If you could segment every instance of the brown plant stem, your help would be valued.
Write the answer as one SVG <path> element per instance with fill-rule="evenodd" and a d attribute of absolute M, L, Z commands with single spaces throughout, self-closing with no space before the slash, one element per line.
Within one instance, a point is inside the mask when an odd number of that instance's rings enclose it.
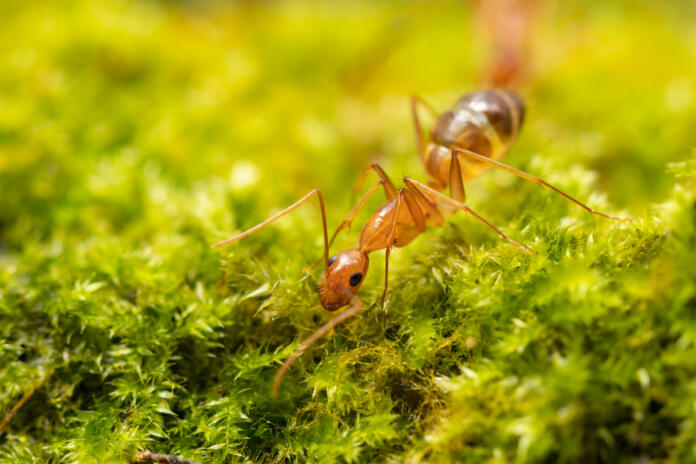
<path fill-rule="evenodd" d="M 168 464 L 200 464 L 196 462 L 191 460 L 187 460 L 174 455 L 166 455 L 154 453 L 149 450 L 141 450 L 135 454 L 135 455 L 130 461 L 131 464 L 150 462 Z"/>
<path fill-rule="evenodd" d="M 51 377 L 54 371 L 50 371 L 46 376 L 35 384 L 30 390 L 25 393 L 22 397 L 12 408 L 5 417 L 0 424 L 0 433 L 1 433 L 21 407 L 33 396 L 38 389 L 42 387 L 47 380 Z"/>

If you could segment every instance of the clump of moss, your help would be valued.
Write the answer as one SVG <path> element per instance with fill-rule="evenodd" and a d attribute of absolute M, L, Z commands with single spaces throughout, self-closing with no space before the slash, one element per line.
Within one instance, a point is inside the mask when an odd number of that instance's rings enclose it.
<path fill-rule="evenodd" d="M 695 382 L 696 227 L 692 138 L 694 70 L 686 5 L 616 2 L 606 6 L 563 2 L 553 16 L 540 16 L 532 56 L 542 57 L 523 92 L 530 116 L 507 162 L 541 176 L 601 210 L 632 215 L 630 225 L 594 217 L 554 194 L 497 171 L 466 186 L 475 209 L 536 253 L 524 255 L 469 218 L 458 216 L 394 254 L 387 307 L 379 308 L 383 267 L 377 254 L 360 296 L 368 309 L 310 349 L 289 372 L 277 398 L 269 394 L 274 372 L 300 341 L 331 316 L 319 307 L 316 290 L 319 271 L 305 271 L 321 252 L 320 216 L 310 205 L 226 250 L 210 250 L 210 244 L 256 223 L 318 186 L 326 195 L 330 224 L 337 225 L 346 212 L 351 184 L 376 155 L 390 173 L 422 176 L 414 149 L 406 96 L 418 90 L 442 108 L 473 83 L 486 53 L 474 47 L 467 8 L 458 4 L 359 4 L 197 5 L 109 0 L 101 2 L 74 1 L 68 9 L 46 2 L 0 4 L 0 336 L 0 417 L 16 409 L 0 433 L 1 462 L 126 462 L 142 448 L 204 462 L 499 462 L 696 460 L 694 425 Z M 337 248 L 354 245 L 356 233 L 340 238 Z M 636 74 L 634 62 L 651 63 Z"/>

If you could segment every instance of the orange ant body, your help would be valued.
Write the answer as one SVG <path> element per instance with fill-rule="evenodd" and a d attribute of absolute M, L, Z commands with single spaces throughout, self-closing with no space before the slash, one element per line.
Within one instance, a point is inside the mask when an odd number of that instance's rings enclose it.
<path fill-rule="evenodd" d="M 539 178 L 496 161 L 505 155 L 516 138 L 524 118 L 524 103 L 515 93 L 505 90 L 492 90 L 466 94 L 458 100 L 452 109 L 439 115 L 429 104 L 419 97 L 411 97 L 411 108 L 418 149 L 429 181 L 426 185 L 408 177 L 403 177 L 404 187 L 397 190 L 383 169 L 376 163 L 367 169 L 355 185 L 354 190 L 359 189 L 372 170 L 381 178 L 364 194 L 328 241 L 324 202 L 320 191 L 315 189 L 286 209 L 258 225 L 232 238 L 212 246 L 217 248 L 238 240 L 266 226 L 299 206 L 316 194 L 319 200 L 323 223 L 325 271 L 320 282 L 320 302 L 325 309 L 333 311 L 352 302 L 352 307 L 331 319 L 301 344 L 284 363 L 275 378 L 272 391 L 274 395 L 286 371 L 305 350 L 325 334 L 360 311 L 362 306 L 356 296 L 369 266 L 368 253 L 385 249 L 385 278 L 382 306 L 388 289 L 388 266 L 391 247 L 405 247 L 429 226 L 440 226 L 444 223 L 443 206 L 445 212 L 460 210 L 466 211 L 493 229 L 508 242 L 528 253 L 534 251 L 515 242 L 465 204 L 466 197 L 463 182 L 479 175 L 491 167 L 496 167 L 551 189 L 594 214 L 613 219 L 622 220 L 594 210 Z M 358 248 L 346 250 L 329 258 L 329 249 L 340 230 L 349 227 L 354 218 L 381 185 L 388 199 L 370 218 L 363 228 Z M 437 118 L 426 143 L 423 137 L 417 105 L 423 105 Z M 449 186 L 450 196 L 439 193 Z"/>

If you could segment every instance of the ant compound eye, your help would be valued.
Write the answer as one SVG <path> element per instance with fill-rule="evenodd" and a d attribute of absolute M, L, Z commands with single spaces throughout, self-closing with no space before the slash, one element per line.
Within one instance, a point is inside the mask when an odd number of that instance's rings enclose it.
<path fill-rule="evenodd" d="M 331 266 L 335 260 L 336 256 L 337 255 L 334 255 L 330 257 L 328 261 L 328 265 Z"/>
<path fill-rule="evenodd" d="M 358 272 L 351 275 L 349 282 L 352 287 L 357 286 L 361 281 L 363 276 L 362 273 Z"/>

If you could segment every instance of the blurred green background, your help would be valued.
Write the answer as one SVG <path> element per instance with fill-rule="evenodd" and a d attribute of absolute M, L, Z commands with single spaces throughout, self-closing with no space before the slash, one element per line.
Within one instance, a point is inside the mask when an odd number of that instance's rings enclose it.
<path fill-rule="evenodd" d="M 32 3 L 5 1 L 2 6 L 1 154 L 4 240 L 13 245 L 27 237 L 44 241 L 56 233 L 90 235 L 94 226 L 105 232 L 134 226 L 133 218 L 149 219 L 155 234 L 190 216 L 214 218 L 213 212 L 227 207 L 215 185 L 226 184 L 253 208 L 263 211 L 286 204 L 312 187 L 322 188 L 328 199 L 333 224 L 345 213 L 349 185 L 371 160 L 378 159 L 397 178 L 402 173 L 417 176 L 422 171 L 415 153 L 407 95 L 422 94 L 443 111 L 461 94 L 475 89 L 492 50 L 471 16 L 472 5 L 463 2 L 221 3 L 90 2 Z M 520 90 L 528 104 L 528 123 L 508 162 L 520 166 L 537 154 L 560 171 L 575 163 L 596 170 L 600 187 L 618 206 L 638 208 L 665 195 L 669 185 L 664 163 L 685 158 L 693 141 L 695 56 L 694 9 L 692 2 L 560 2 L 545 5 L 531 31 L 530 74 Z M 153 194 L 161 188 L 190 199 L 189 208 L 161 204 L 167 196 Z M 239 224 L 231 220 L 217 225 L 227 231 Z M 202 195 L 210 200 L 201 204 L 194 199 Z M 83 221 L 86 212 L 96 224 Z"/>
<path fill-rule="evenodd" d="M 321 237 L 317 207 L 308 205 L 252 238 L 216 253 L 207 246 L 257 223 L 316 187 L 325 194 L 330 229 L 338 224 L 350 207 L 350 187 L 371 161 L 379 161 L 396 181 L 405 175 L 424 180 L 411 128 L 408 95 L 419 94 L 444 111 L 463 93 L 478 89 L 493 49 L 471 3 L 462 1 L 292 2 L 2 1 L 0 8 L 0 415 L 49 372 L 52 376 L 0 435 L 0 459 L 31 462 L 124 462 L 141 447 L 180 453 L 205 462 L 308 461 L 414 462 L 459 459 L 482 461 L 610 459 L 629 450 L 658 460 L 683 456 L 683 442 L 669 444 L 676 453 L 644 454 L 662 438 L 624 445 L 607 419 L 603 454 L 591 439 L 557 450 L 552 442 L 527 438 L 542 451 L 536 456 L 512 438 L 521 425 L 502 425 L 490 446 L 479 449 L 453 431 L 438 435 L 437 421 L 452 404 L 445 394 L 410 394 L 399 387 L 356 406 L 356 398 L 387 387 L 367 379 L 349 392 L 336 393 L 331 385 L 347 382 L 346 361 L 335 357 L 369 338 L 376 352 L 360 361 L 378 372 L 383 335 L 357 323 L 340 342 L 324 341 L 289 380 L 285 400 L 271 400 L 266 389 L 278 363 L 327 316 L 317 308 L 314 276 L 302 275 L 302 268 L 320 255 Z M 696 127 L 696 4 L 689 1 L 550 1 L 538 3 L 520 89 L 529 109 L 521 136 L 505 162 L 542 176 L 595 205 L 636 217 L 641 224 L 630 239 L 660 235 L 649 227 L 651 205 L 669 200 L 675 181 L 666 164 L 690 159 Z M 491 172 L 467 186 L 472 206 L 523 243 L 537 246 L 564 220 L 586 221 L 575 244 L 607 237 L 593 227 L 612 227 L 505 173 Z M 485 229 L 464 216 L 395 255 L 394 308 L 373 318 L 410 317 L 402 277 L 433 276 L 425 256 L 432 254 L 435 277 L 447 248 L 462 249 L 458 231 L 474 246 L 505 251 L 495 259 L 509 264 L 518 258 Z M 465 359 L 455 353 L 449 365 L 439 358 L 409 367 L 413 382 L 433 388 L 435 379 L 457 373 Z M 364 298 L 373 307 L 381 291 L 380 256 L 375 257 Z M 319 362 L 328 368 L 326 378 L 305 383 Z M 353 246 L 358 234 L 341 237 L 339 246 Z M 442 310 L 446 296 L 426 288 Z M 528 226 L 548 221 L 547 236 Z M 611 250 L 631 241 L 614 236 Z M 593 427 L 584 422 L 567 426 L 587 431 Z M 385 342 L 398 344 L 399 336 L 387 333 Z"/>

